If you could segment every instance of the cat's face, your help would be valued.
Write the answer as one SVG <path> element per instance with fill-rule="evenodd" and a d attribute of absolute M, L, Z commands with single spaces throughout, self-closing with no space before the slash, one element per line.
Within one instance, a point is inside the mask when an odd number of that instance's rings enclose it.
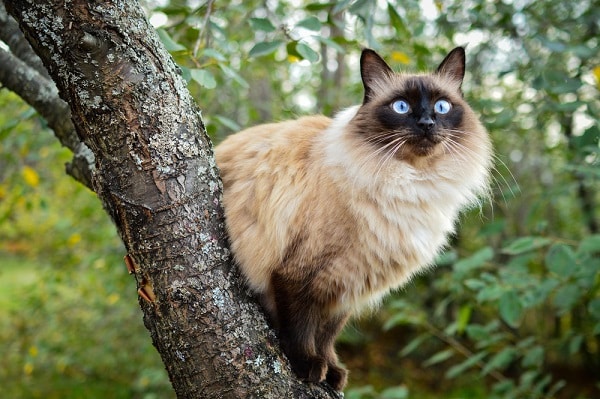
<path fill-rule="evenodd" d="M 373 50 L 364 50 L 361 57 L 361 74 L 365 91 L 363 103 L 352 123 L 357 134 L 375 148 L 383 156 L 408 161 L 449 153 L 458 152 L 462 149 L 477 146 L 477 140 L 487 140 L 485 131 L 462 96 L 461 86 L 465 70 L 465 51 L 460 47 L 451 51 L 440 65 L 435 73 L 411 75 L 395 73 Z"/>

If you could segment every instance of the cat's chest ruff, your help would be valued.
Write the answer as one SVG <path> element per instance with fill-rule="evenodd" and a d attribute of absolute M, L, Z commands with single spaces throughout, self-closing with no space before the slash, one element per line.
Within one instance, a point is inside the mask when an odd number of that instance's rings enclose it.
<path fill-rule="evenodd" d="M 420 181 L 381 187 L 377 194 L 351 199 L 351 207 L 360 225 L 365 226 L 358 232 L 360 241 L 366 243 L 365 250 L 373 252 L 372 257 L 379 257 L 382 266 L 403 267 L 407 273 L 412 274 L 418 268 L 430 263 L 446 240 L 446 235 L 452 231 L 459 208 L 447 199 L 441 200 L 441 193 L 437 192 L 432 181 Z"/>

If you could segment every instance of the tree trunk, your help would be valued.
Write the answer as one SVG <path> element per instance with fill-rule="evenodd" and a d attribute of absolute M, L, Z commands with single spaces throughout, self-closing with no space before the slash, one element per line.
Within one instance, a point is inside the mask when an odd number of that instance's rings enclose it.
<path fill-rule="evenodd" d="M 5 3 L 6 9 L 15 19 L 56 84 L 61 97 L 68 103 L 77 135 L 68 136 L 69 148 L 75 151 L 82 146 L 92 151 L 87 157 L 88 186 L 92 186 L 115 223 L 125 244 L 138 286 L 148 300 L 140 299 L 146 325 L 167 369 L 175 391 L 180 398 L 336 398 L 340 396 L 325 385 L 318 386 L 299 382 L 292 372 L 258 306 L 246 295 L 242 280 L 230 260 L 221 205 L 221 185 L 212 152 L 198 109 L 186 88 L 178 69 L 150 26 L 136 1 L 70 1 L 12 0 Z M 23 63 L 22 70 L 37 71 L 12 46 L 5 59 Z M 38 70 L 31 82 L 45 82 L 44 71 Z M 55 92 L 49 94 L 58 110 L 60 106 Z M 13 87 L 25 99 L 27 88 Z M 39 110 L 42 105 L 28 101 Z M 10 24 L 5 23 L 0 29 L 4 31 Z M 69 114 L 64 108 L 58 115 Z M 0 73 L 0 80 L 9 79 Z"/>

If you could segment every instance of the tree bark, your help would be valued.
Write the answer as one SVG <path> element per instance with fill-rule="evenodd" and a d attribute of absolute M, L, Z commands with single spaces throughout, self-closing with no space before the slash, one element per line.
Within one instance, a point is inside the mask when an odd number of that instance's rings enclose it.
<path fill-rule="evenodd" d="M 125 244 L 138 286 L 149 300 L 140 299 L 145 324 L 162 358 L 178 398 L 336 398 L 341 396 L 326 386 L 301 383 L 293 374 L 259 308 L 247 294 L 237 270 L 231 263 L 221 205 L 221 185 L 210 142 L 205 132 L 199 110 L 190 96 L 176 66 L 149 25 L 136 1 L 112 1 L 12 0 L 4 3 L 59 89 L 58 93 L 68 105 L 77 136 L 66 134 L 64 141 L 75 152 L 84 146 L 90 150 L 86 159 L 89 175 L 78 179 L 94 189 L 113 220 Z M 36 101 L 15 84 L 12 88 L 50 120 L 43 107 L 55 108 L 63 119 L 69 112 L 56 97 L 43 70 L 26 60 L 9 42 L 10 52 L 2 50 L 2 63 L 12 61 L 27 73 L 20 78 L 32 83 L 31 90 L 50 93 L 44 101 Z M 62 121 L 58 119 L 52 128 L 69 132 L 69 124 Z M 5 84 L 13 75 L 0 73 L 0 80 Z M 5 23 L 0 29 L 7 33 L 11 23 Z"/>

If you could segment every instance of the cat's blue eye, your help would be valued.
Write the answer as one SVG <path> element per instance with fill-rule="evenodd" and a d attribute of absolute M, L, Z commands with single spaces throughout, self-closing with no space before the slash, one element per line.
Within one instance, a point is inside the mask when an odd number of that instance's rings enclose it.
<path fill-rule="evenodd" d="M 434 105 L 434 111 L 439 114 L 446 114 L 450 111 L 451 107 L 451 104 L 446 100 L 441 99 L 437 101 Z"/>
<path fill-rule="evenodd" d="M 399 114 L 407 114 L 410 108 L 407 102 L 403 100 L 398 100 L 393 102 L 391 106 L 394 112 L 398 113 Z"/>

